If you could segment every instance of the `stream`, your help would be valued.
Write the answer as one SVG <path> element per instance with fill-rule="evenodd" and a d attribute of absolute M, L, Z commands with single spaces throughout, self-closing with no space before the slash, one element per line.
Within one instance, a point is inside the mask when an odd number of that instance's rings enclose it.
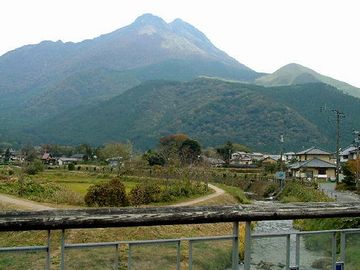
<path fill-rule="evenodd" d="M 278 270 L 285 269 L 286 255 L 286 237 L 273 237 L 271 238 L 260 238 L 252 239 L 251 269 L 262 270 Z M 331 259 L 323 250 L 311 251 L 305 248 L 305 244 L 304 237 L 313 237 L 311 236 L 300 237 L 300 270 L 315 270 L 330 269 Z M 293 220 L 280 220 L 278 221 L 258 221 L 253 234 L 278 233 L 290 232 L 294 233 L 299 231 L 293 228 Z M 319 188 L 325 192 L 329 196 L 334 198 L 338 201 L 359 201 L 359 196 L 349 192 L 340 192 L 334 190 L 335 185 L 332 183 L 323 183 Z M 291 235 L 290 242 L 290 266 L 295 266 L 295 235 Z M 329 246 L 331 246 L 331 235 L 326 234 L 320 237 L 323 237 L 329 241 Z M 267 204 L 272 203 L 271 201 L 257 201 L 258 204 Z M 239 269 L 243 269 L 243 265 L 240 265 Z"/>
<path fill-rule="evenodd" d="M 286 237 L 273 237 L 269 238 L 260 238 L 252 239 L 251 269 L 277 270 L 285 269 L 286 257 Z M 289 232 L 295 233 L 299 230 L 293 229 L 293 220 L 281 220 L 279 221 L 258 221 L 253 234 L 280 233 Z M 325 258 L 323 252 L 319 251 L 319 252 L 310 251 L 306 249 L 304 240 L 301 236 L 300 241 L 300 269 L 307 270 L 318 270 L 322 268 L 313 268 L 312 266 L 314 262 Z M 296 243 L 295 235 L 291 235 L 290 240 L 290 266 L 295 266 L 295 241 Z M 272 203 L 270 202 L 257 202 L 260 203 Z M 239 268 L 243 270 L 243 266 Z"/>

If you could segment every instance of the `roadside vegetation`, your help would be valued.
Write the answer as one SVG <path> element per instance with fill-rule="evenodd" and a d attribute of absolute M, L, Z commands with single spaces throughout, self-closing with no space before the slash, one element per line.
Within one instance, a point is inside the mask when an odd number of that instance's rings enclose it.
<path fill-rule="evenodd" d="M 296 202 L 329 202 L 334 200 L 329 198 L 326 194 L 318 189 L 318 182 L 313 182 L 301 181 L 303 182 L 295 181 L 287 181 L 284 189 L 281 193 L 279 197 L 280 201 L 285 203 Z"/>
<path fill-rule="evenodd" d="M 313 183 L 313 184 L 305 182 L 301 183 L 297 182 L 287 182 L 286 186 L 279 199 L 283 202 L 324 202 L 335 201 L 328 197 L 321 191 L 317 190 L 317 183 Z M 309 231 L 328 230 L 339 229 L 360 228 L 360 218 L 328 218 L 326 219 L 312 219 L 294 220 L 294 227 L 304 231 Z M 357 235 L 351 236 L 347 235 L 346 262 L 346 267 L 350 269 L 358 270 L 360 263 L 360 239 Z M 331 234 L 321 235 L 305 236 L 305 242 L 306 248 L 312 251 L 317 251 L 322 250 L 327 257 L 331 257 Z M 314 262 L 313 266 L 319 269 L 327 269 L 330 260 L 325 257 Z M 340 246 L 340 234 L 337 235 L 338 249 Z"/>

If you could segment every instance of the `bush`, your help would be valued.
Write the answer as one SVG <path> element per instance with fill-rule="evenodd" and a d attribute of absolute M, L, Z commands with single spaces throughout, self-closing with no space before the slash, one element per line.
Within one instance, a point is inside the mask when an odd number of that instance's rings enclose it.
<path fill-rule="evenodd" d="M 333 199 L 329 198 L 326 194 L 321 191 L 314 188 L 313 186 L 309 187 L 305 185 L 305 183 L 294 182 L 288 181 L 286 184 L 284 189 L 280 195 L 280 201 L 285 203 L 292 202 L 326 202 L 333 201 Z"/>
<path fill-rule="evenodd" d="M 73 163 L 69 163 L 71 164 L 68 164 L 68 170 L 70 171 L 75 170 L 75 165 Z"/>
<path fill-rule="evenodd" d="M 142 183 L 137 185 L 131 190 L 130 195 L 130 201 L 132 205 L 136 205 L 147 204 L 154 202 L 159 202 L 161 199 L 161 189 L 159 185 L 155 183 Z"/>
<path fill-rule="evenodd" d="M 108 206 L 126 206 L 129 204 L 124 185 L 119 179 L 114 179 L 107 183 L 97 184 L 89 187 L 88 191 L 84 198 L 86 205 L 91 206 L 97 206 L 101 207 Z"/>
<path fill-rule="evenodd" d="M 34 160 L 34 161 L 30 163 L 24 168 L 24 172 L 29 175 L 34 175 L 38 173 L 39 172 L 43 171 L 44 169 L 43 163 L 39 160 Z"/>

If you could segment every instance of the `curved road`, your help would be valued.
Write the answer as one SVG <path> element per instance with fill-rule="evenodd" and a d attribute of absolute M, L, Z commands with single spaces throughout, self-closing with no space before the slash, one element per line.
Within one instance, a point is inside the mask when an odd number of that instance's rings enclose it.
<path fill-rule="evenodd" d="M 215 192 L 209 195 L 192 200 L 176 204 L 169 206 L 188 206 L 192 205 L 209 200 L 222 195 L 226 192 L 224 190 L 217 187 L 211 184 L 208 184 L 208 187 L 214 190 Z"/>
<path fill-rule="evenodd" d="M 21 208 L 21 209 L 34 210 L 40 211 L 41 210 L 47 210 L 54 209 L 54 208 L 35 202 L 28 200 L 22 199 L 15 197 L 3 194 L 0 194 L 0 202 L 17 206 Z M 225 191 L 211 184 L 208 184 L 209 188 L 213 189 L 215 192 L 209 195 L 204 196 L 196 199 L 180 203 L 172 205 L 170 206 L 188 206 L 192 205 L 209 200 L 224 194 L 226 192 Z"/>
<path fill-rule="evenodd" d="M 0 202 L 13 205 L 18 206 L 22 209 L 35 210 L 47 210 L 54 209 L 54 208 L 47 206 L 43 205 L 39 203 L 28 200 L 18 198 L 3 194 L 0 194 Z"/>

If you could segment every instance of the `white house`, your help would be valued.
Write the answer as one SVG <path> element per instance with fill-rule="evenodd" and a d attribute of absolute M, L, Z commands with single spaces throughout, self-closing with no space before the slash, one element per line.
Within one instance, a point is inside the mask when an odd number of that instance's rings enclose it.
<path fill-rule="evenodd" d="M 357 150 L 355 146 L 351 145 L 350 145 L 344 149 L 339 153 L 340 157 L 340 162 L 344 163 L 348 161 L 348 160 L 352 160 L 357 159 Z"/>

